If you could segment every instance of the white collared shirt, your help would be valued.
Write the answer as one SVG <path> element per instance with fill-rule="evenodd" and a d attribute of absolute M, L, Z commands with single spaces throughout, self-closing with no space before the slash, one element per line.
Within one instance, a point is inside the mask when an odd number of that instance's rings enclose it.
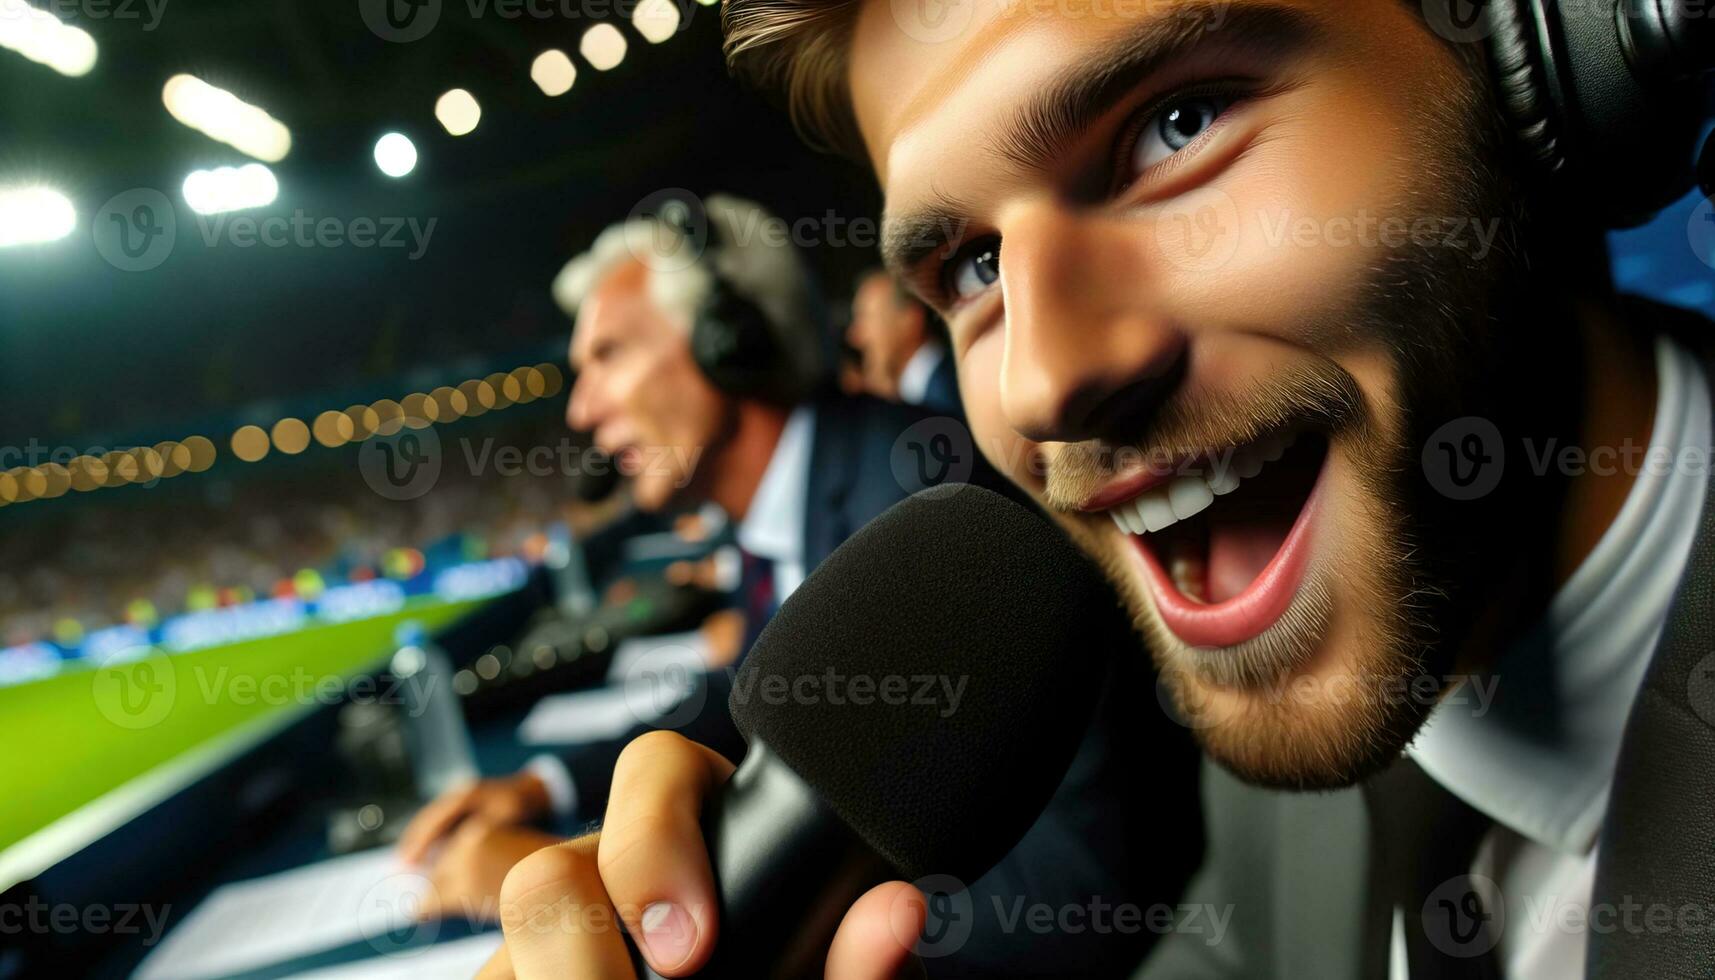
<path fill-rule="evenodd" d="M 898 383 L 899 400 L 910 405 L 922 405 L 927 397 L 929 386 L 935 372 L 946 357 L 946 348 L 938 341 L 932 338 L 924 340 L 908 361 L 901 372 Z"/>
<path fill-rule="evenodd" d="M 744 517 L 736 531 L 737 544 L 752 555 L 772 562 L 776 603 L 783 602 L 805 578 L 804 555 L 807 497 L 815 415 L 810 406 L 800 406 L 789 416 Z"/>
<path fill-rule="evenodd" d="M 1649 446 L 1621 510 L 1590 553 L 1555 595 L 1540 625 L 1498 662 L 1490 677 L 1492 700 L 1485 711 L 1475 695 L 1439 704 L 1407 752 L 1436 782 L 1496 822 L 1478 849 L 1471 871 L 1497 883 L 1505 908 L 1496 954 L 1503 975 L 1511 980 L 1553 980 L 1584 976 L 1587 934 L 1583 926 L 1592 900 L 1596 849 L 1625 725 L 1678 589 L 1705 502 L 1712 441 L 1711 401 L 1708 381 L 1695 357 L 1664 335 L 1656 343 L 1658 397 Z M 1390 976 L 1407 980 L 1402 923 L 1396 915 Z"/>

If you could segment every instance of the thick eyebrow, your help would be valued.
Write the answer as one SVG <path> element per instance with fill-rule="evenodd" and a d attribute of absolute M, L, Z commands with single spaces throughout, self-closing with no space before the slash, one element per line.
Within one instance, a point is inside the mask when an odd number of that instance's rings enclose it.
<path fill-rule="evenodd" d="M 1214 0 L 1174 6 L 1172 12 L 1150 19 L 1113 44 L 1061 72 L 1015 112 L 988 145 L 1026 173 L 1047 170 L 1092 126 L 1135 89 L 1141 80 L 1202 46 L 1214 44 L 1256 49 L 1284 56 L 1304 49 L 1322 32 L 1307 12 L 1257 0 Z M 944 202 L 933 202 L 925 208 L 898 215 L 884 215 L 881 249 L 884 262 L 898 274 L 908 270 L 936 251 L 954 244 L 943 234 L 946 228 L 964 229 L 967 220 Z"/>

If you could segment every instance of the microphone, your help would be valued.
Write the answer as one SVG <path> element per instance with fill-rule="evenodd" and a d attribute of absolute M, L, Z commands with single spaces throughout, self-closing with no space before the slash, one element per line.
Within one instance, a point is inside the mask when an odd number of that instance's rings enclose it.
<path fill-rule="evenodd" d="M 1137 642 L 1113 592 L 1092 563 L 1044 517 L 992 491 L 967 484 L 925 489 L 881 515 L 836 550 L 790 597 L 760 636 L 733 682 L 731 714 L 750 745 L 741 767 L 706 807 L 703 822 L 721 907 L 718 943 L 703 978 L 818 977 L 837 926 L 852 903 L 876 883 L 943 874 L 974 882 L 1018 843 L 1055 792 L 1092 717 L 1111 648 Z M 634 950 L 639 977 L 658 978 Z"/>

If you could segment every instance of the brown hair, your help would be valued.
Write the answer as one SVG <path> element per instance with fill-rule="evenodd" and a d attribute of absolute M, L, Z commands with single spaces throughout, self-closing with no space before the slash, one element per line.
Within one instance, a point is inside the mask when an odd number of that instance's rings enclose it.
<path fill-rule="evenodd" d="M 784 97 L 789 118 L 805 140 L 813 146 L 865 161 L 866 157 L 845 81 L 849 38 L 861 0 L 727 0 L 723 5 L 724 49 L 730 70 L 738 77 Z"/>
<path fill-rule="evenodd" d="M 847 60 L 850 36 L 862 0 L 726 0 L 722 5 L 724 49 L 730 71 L 737 77 L 783 98 L 790 120 L 803 139 L 814 148 L 838 153 L 866 165 L 868 160 L 852 106 L 847 80 Z M 1482 43 L 1449 43 L 1464 68 L 1480 77 L 1486 77 L 1486 62 Z M 1423 10 L 1418 0 L 1402 0 L 1420 16 Z"/>

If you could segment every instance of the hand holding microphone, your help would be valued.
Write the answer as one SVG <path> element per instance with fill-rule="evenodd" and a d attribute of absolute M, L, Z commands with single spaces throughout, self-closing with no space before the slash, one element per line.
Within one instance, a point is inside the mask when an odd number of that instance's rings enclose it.
<path fill-rule="evenodd" d="M 634 742 L 620 761 L 603 833 L 533 854 L 508 875 L 502 901 L 510 964 L 496 961 L 485 976 L 634 976 L 623 932 L 635 937 L 650 976 L 789 977 L 828 976 L 891 976 L 904 967 L 924 916 L 921 896 L 901 881 L 942 873 L 973 882 L 1017 843 L 1053 794 L 1084 730 L 1099 692 L 1089 660 L 1126 625 L 1101 575 L 1054 527 L 1024 508 L 984 489 L 959 487 L 926 491 L 883 515 L 837 550 L 787 602 L 753 649 L 734 685 L 733 713 L 751 748 L 737 774 L 716 754 L 668 733 Z"/>

